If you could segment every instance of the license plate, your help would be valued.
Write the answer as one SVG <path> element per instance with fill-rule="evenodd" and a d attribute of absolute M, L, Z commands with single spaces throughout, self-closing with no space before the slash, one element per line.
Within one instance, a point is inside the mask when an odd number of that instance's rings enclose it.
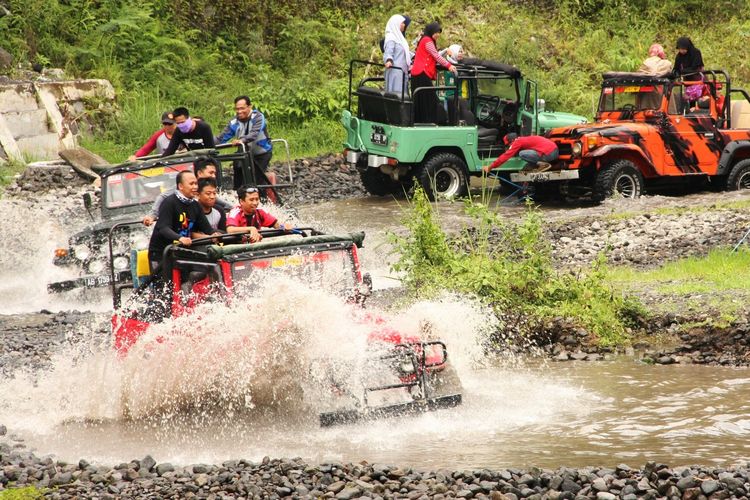
<path fill-rule="evenodd" d="M 384 146 L 388 144 L 388 139 L 387 135 L 380 133 L 375 132 L 371 133 L 371 142 L 375 144 L 382 145 Z"/>
<path fill-rule="evenodd" d="M 111 279 L 110 275 L 100 275 L 98 276 L 91 276 L 84 278 L 84 286 L 93 288 L 94 287 L 100 287 L 109 285 L 111 283 Z M 116 272 L 115 277 L 115 282 L 119 282 L 119 276 Z"/>

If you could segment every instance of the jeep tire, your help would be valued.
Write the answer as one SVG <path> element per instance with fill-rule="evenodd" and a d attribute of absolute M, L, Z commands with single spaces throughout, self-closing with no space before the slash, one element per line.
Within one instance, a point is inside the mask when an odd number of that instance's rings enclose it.
<path fill-rule="evenodd" d="M 467 168 L 465 162 L 458 156 L 452 153 L 438 153 L 428 158 L 418 172 L 418 180 L 430 200 L 455 198 L 466 196 L 468 192 Z"/>
<path fill-rule="evenodd" d="M 615 193 L 619 193 L 622 197 L 633 199 L 641 196 L 643 189 L 643 178 L 639 170 L 631 161 L 622 159 L 623 160 L 616 160 L 608 164 L 599 171 L 594 182 L 592 197 L 596 201 L 602 201 Z"/>
<path fill-rule="evenodd" d="M 360 172 L 361 181 L 366 191 L 372 195 L 381 196 L 386 196 L 398 192 L 401 188 L 400 183 L 393 180 L 387 175 L 382 172 L 377 168 L 368 168 Z"/>
<path fill-rule="evenodd" d="M 740 161 L 734 165 L 727 179 L 727 190 L 732 191 L 744 189 L 750 189 L 750 159 L 746 159 L 741 161 Z"/>

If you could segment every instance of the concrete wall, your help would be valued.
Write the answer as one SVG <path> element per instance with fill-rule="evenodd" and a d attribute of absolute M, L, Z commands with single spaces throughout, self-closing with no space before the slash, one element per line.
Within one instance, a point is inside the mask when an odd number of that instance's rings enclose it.
<path fill-rule="evenodd" d="M 98 104 L 104 101 L 113 101 L 115 96 L 113 86 L 107 80 L 77 80 L 73 81 L 38 82 L 20 82 L 0 85 L 0 159 L 31 160 L 44 160 L 58 158 L 58 151 L 77 146 L 77 140 L 82 130 L 86 128 L 88 114 L 95 111 Z"/>

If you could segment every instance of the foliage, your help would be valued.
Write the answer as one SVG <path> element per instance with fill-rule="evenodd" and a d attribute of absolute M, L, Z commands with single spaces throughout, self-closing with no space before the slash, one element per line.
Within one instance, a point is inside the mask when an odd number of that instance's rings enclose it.
<path fill-rule="evenodd" d="M 0 45 L 22 62 L 63 67 L 69 75 L 110 79 L 117 89 L 122 115 L 93 140 L 111 161 L 119 161 L 139 147 L 157 126 L 160 113 L 183 104 L 218 129 L 230 118 L 232 98 L 246 93 L 267 114 L 273 135 L 278 130 L 300 137 L 313 128 L 335 132 L 313 151 L 317 153 L 338 149 L 343 133 L 335 120 L 347 101 L 349 59 L 380 59 L 378 45 L 386 18 L 394 12 L 408 13 L 413 19 L 406 38 L 412 41 L 426 23 L 439 18 L 445 27 L 439 45 L 462 43 L 469 55 L 504 61 L 519 66 L 527 77 L 537 80 L 548 108 L 569 111 L 593 117 L 602 71 L 637 69 L 651 43 L 660 41 L 671 55 L 677 36 L 690 35 L 701 50 L 708 67 L 727 68 L 735 85 L 750 81 L 750 60 L 741 56 L 750 36 L 750 21 L 742 16 L 750 2 L 682 0 L 533 0 L 529 2 L 510 0 L 468 4 L 457 0 L 424 1 L 320 0 L 272 0 L 259 4 L 230 0 L 5 0 L 10 14 L 0 17 Z"/>
<path fill-rule="evenodd" d="M 0 500 L 34 500 L 44 498 L 44 490 L 41 490 L 32 486 L 27 487 L 7 489 L 0 491 Z"/>
<path fill-rule="evenodd" d="M 637 301 L 617 293 L 606 283 L 603 256 L 589 271 L 576 273 L 556 271 L 552 264 L 550 248 L 543 236 L 541 214 L 530 205 L 519 225 L 506 222 L 484 205 L 466 201 L 464 208 L 472 223 L 450 237 L 441 228 L 438 214 L 417 185 L 410 210 L 404 220 L 408 236 L 390 236 L 398 259 L 393 266 L 394 271 L 402 273 L 405 286 L 419 297 L 428 297 L 446 290 L 475 294 L 501 314 L 511 311 L 539 318 L 560 316 L 572 318 L 597 335 L 602 345 L 621 344 L 627 339 L 626 328 L 644 312 Z"/>
<path fill-rule="evenodd" d="M 15 175 L 21 173 L 27 167 L 24 163 L 16 161 L 8 161 L 0 164 L 0 190 L 8 185 L 12 182 Z"/>

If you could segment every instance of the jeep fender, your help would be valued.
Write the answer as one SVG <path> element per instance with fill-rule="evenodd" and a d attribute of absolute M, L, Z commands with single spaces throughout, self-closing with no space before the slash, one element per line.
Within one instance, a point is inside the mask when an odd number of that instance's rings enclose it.
<path fill-rule="evenodd" d="M 750 158 L 750 140 L 739 140 L 737 141 L 732 141 L 725 146 L 720 157 L 716 175 L 728 175 L 733 165 L 738 161 L 743 159 Z"/>
<path fill-rule="evenodd" d="M 654 166 L 651 160 L 643 154 L 642 148 L 634 144 L 610 145 L 601 146 L 586 156 L 593 159 L 599 163 L 606 157 L 617 157 L 632 160 L 641 170 L 642 174 L 646 174 L 655 172 Z"/>

